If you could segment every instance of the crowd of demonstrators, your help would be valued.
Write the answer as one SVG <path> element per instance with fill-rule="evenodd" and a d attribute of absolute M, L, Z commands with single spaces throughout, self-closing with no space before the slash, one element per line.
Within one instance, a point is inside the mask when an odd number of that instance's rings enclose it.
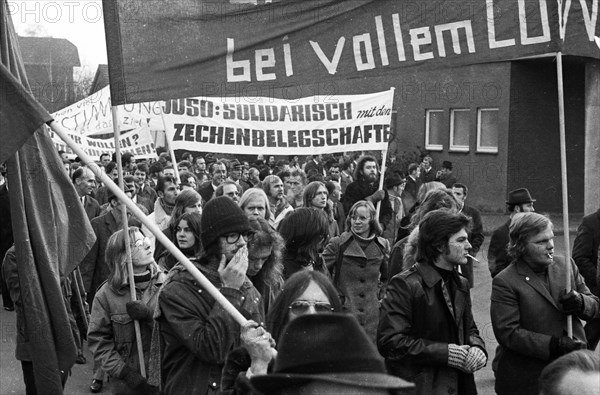
<path fill-rule="evenodd" d="M 94 364 L 91 392 L 101 392 L 104 384 L 115 393 L 226 393 L 235 394 L 341 392 L 393 393 L 405 390 L 421 393 L 476 393 L 474 374 L 487 363 L 488 355 L 472 316 L 469 287 L 473 287 L 473 256 L 477 255 L 484 241 L 480 212 L 466 204 L 469 185 L 456 182 L 451 162 L 444 161 L 437 172 L 429 155 L 406 165 L 392 159 L 384 175 L 376 158 L 370 155 L 308 156 L 304 162 L 295 155 L 280 161 L 275 156 L 259 157 L 253 162 L 185 152 L 177 163 L 165 152 L 155 161 L 136 161 L 132 154 L 122 155 L 125 192 L 176 247 L 248 320 L 241 328 L 175 257 L 127 208 L 127 224 L 122 224 L 122 203 L 85 165 L 68 163 L 69 175 L 98 239 L 86 258 L 63 282 L 64 297 L 80 357 L 77 363 L 86 363 L 82 341 L 87 337 Z M 508 193 L 509 222 L 494 232 L 488 254 L 493 280 L 491 319 L 499 344 L 493 364 L 497 393 L 535 393 L 542 369 L 561 355 L 583 347 L 594 349 L 598 336 L 597 264 L 599 253 L 600 211 L 585 218 L 575 240 L 572 292 L 562 292 L 567 264 L 553 253 L 551 225 L 544 216 L 521 216 L 532 211 L 534 201 L 525 187 Z M 123 226 L 129 227 L 137 303 L 130 302 Z M 5 308 L 11 308 L 10 293 L 18 298 L 18 278 L 8 262 L 3 294 Z M 111 178 L 117 180 L 116 158 L 104 153 L 97 162 Z M 33 371 L 23 348 L 16 350 L 29 388 L 34 384 Z M 574 339 L 562 336 L 567 314 L 573 315 Z M 142 328 L 142 349 L 138 351 L 132 325 L 136 319 Z M 302 354 L 288 342 L 303 342 L 316 353 Z M 142 377 L 137 352 L 142 351 L 148 374 Z M 339 332 L 336 341 L 326 338 L 334 326 Z M 80 323 L 91 307 L 89 328 Z M 291 360 L 307 362 L 305 372 Z M 322 364 L 325 355 L 332 355 L 325 370 Z M 341 363 L 356 356 L 356 364 Z M 311 322 L 297 317 L 315 315 Z M 7 189 L 0 181 L 0 194 Z M 293 327 L 303 328 L 303 336 Z"/>

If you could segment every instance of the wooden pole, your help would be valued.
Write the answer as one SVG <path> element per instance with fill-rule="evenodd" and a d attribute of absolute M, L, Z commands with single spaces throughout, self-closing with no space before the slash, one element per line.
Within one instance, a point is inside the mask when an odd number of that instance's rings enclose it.
<path fill-rule="evenodd" d="M 570 244 L 568 208 L 568 195 L 567 172 L 566 141 L 565 123 L 564 100 L 563 72 L 562 61 L 562 53 L 558 52 L 556 56 L 557 70 L 558 94 L 559 122 L 560 147 L 561 159 L 562 202 L 563 220 L 565 252 L 564 254 L 567 272 L 565 288 L 568 293 L 571 289 L 571 279 L 572 275 L 571 270 Z M 567 318 L 567 335 L 572 338 L 572 317 L 570 314 Z"/>
<path fill-rule="evenodd" d="M 160 110 L 161 118 L 163 125 L 164 130 L 165 128 L 165 141 L 168 147 L 168 148 L 173 165 L 176 179 L 178 184 L 181 184 L 181 182 L 175 155 L 171 142 L 169 140 L 169 136 L 168 134 L 162 106 L 159 106 Z"/>
<path fill-rule="evenodd" d="M 384 177 L 386 168 L 386 164 L 387 156 L 388 149 L 387 148 L 383 150 L 382 151 L 382 165 L 380 171 L 379 190 L 383 190 L 384 184 Z M 382 200 L 381 200 L 377 202 L 376 209 L 376 217 L 378 221 L 379 219 L 381 204 Z"/>
<path fill-rule="evenodd" d="M 125 194 L 122 190 L 118 188 L 112 180 L 105 174 L 100 169 L 86 153 L 68 136 L 66 131 L 56 121 L 52 121 L 49 126 L 89 167 L 115 195 L 115 196 L 129 208 L 133 215 L 137 217 L 155 236 L 158 241 L 163 244 L 168 251 L 185 267 L 200 285 L 203 288 L 241 325 L 247 324 L 247 320 L 220 292 L 188 259 L 163 233 L 154 222 L 150 221 L 147 217 Z"/>
<path fill-rule="evenodd" d="M 131 253 L 131 248 L 129 234 L 129 228 L 127 214 L 127 207 L 121 203 L 120 207 L 121 211 L 122 225 L 124 232 L 124 236 L 126 251 L 128 276 L 131 300 L 136 302 L 137 298 L 133 271 L 133 267 Z M 116 105 L 111 108 L 113 124 L 116 160 L 118 169 L 118 179 L 120 188 L 124 193 L 125 189 L 120 147 L 120 131 L 118 113 L 118 109 Z M 140 372 L 143 377 L 147 377 L 146 376 L 140 325 L 138 320 L 134 320 L 134 325 L 140 368 Z"/>

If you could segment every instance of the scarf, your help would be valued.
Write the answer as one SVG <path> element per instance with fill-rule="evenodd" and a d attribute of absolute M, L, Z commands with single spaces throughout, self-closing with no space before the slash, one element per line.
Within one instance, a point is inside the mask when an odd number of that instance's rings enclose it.
<path fill-rule="evenodd" d="M 170 205 L 165 202 L 164 199 L 161 198 L 160 200 L 160 204 L 163 209 L 168 216 L 172 215 L 172 212 L 174 208 L 174 205 Z"/>

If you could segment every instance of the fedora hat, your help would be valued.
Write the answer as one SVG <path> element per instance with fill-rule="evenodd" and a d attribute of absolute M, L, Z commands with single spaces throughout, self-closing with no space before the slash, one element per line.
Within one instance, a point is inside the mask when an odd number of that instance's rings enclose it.
<path fill-rule="evenodd" d="M 506 204 L 510 205 L 514 205 L 535 202 L 536 200 L 532 198 L 527 188 L 520 188 L 509 192 L 508 197 Z"/>
<path fill-rule="evenodd" d="M 405 389 L 414 388 L 413 384 L 394 376 L 388 375 L 381 357 L 354 316 L 343 314 L 319 314 L 300 316 L 289 323 L 279 341 L 278 353 L 272 374 L 254 376 L 250 379 L 252 384 L 257 390 L 266 394 L 277 392 L 276 390 L 315 381 L 335 383 L 367 388 L 394 389 Z"/>
<path fill-rule="evenodd" d="M 444 168 L 451 170 L 453 169 L 453 165 L 452 162 L 448 161 L 443 161 L 441 167 Z"/>
<path fill-rule="evenodd" d="M 399 174 L 398 173 L 394 173 L 388 177 L 386 177 L 385 182 L 385 188 L 388 189 L 406 182 L 406 179 Z"/>

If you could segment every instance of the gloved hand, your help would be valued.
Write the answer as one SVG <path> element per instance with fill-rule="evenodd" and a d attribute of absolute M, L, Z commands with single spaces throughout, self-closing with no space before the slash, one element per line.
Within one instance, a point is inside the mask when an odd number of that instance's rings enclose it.
<path fill-rule="evenodd" d="M 560 292 L 559 300 L 563 308 L 563 311 L 567 314 L 580 314 L 584 308 L 584 304 L 583 297 L 578 291 L 572 290 L 567 293 L 565 288 Z"/>
<path fill-rule="evenodd" d="M 456 368 L 464 372 L 469 373 L 465 366 L 468 353 L 470 347 L 467 345 L 460 346 L 456 344 L 448 344 L 448 366 Z"/>
<path fill-rule="evenodd" d="M 484 352 L 478 347 L 470 347 L 467 353 L 465 364 L 465 368 L 471 372 L 474 372 L 484 367 L 487 362 L 487 358 Z"/>
<path fill-rule="evenodd" d="M 550 351 L 551 357 L 557 357 L 568 353 L 574 351 L 587 348 L 587 343 L 578 339 L 573 339 L 567 336 L 563 336 L 559 337 L 553 336 L 550 342 Z"/>
<path fill-rule="evenodd" d="M 385 198 L 385 191 L 381 190 L 378 190 L 367 198 L 366 200 L 369 200 L 374 204 Z"/>
<path fill-rule="evenodd" d="M 126 383 L 128 387 L 132 389 L 141 394 L 143 390 L 151 388 L 144 377 L 138 372 L 132 369 L 126 365 L 122 370 L 118 377 Z"/>
<path fill-rule="evenodd" d="M 126 309 L 128 314 L 132 319 L 137 320 L 152 320 L 153 316 L 153 311 L 142 301 L 137 300 L 135 301 L 131 301 L 126 303 Z"/>

